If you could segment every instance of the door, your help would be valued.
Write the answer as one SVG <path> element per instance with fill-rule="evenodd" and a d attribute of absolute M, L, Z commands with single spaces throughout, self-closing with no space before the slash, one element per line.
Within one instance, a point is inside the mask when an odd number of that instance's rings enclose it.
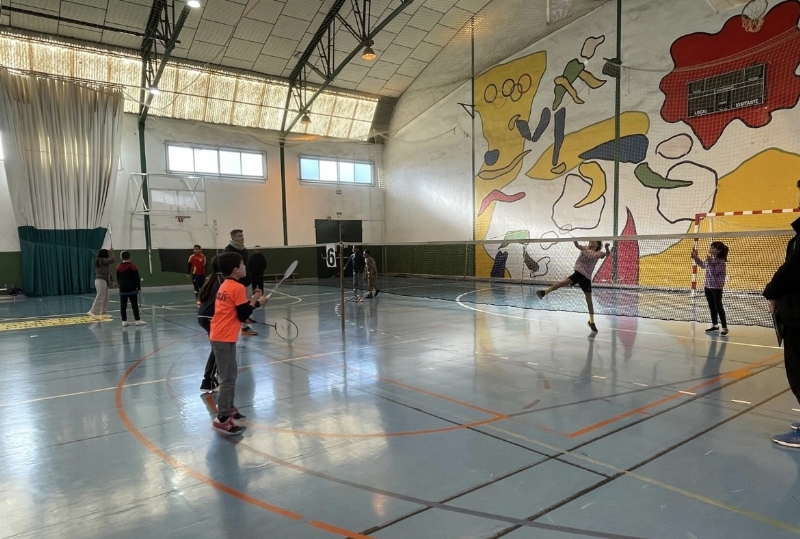
<path fill-rule="evenodd" d="M 317 219 L 315 222 L 315 240 L 317 244 L 338 244 L 340 240 L 346 243 L 362 243 L 362 220 L 339 220 Z M 318 247 L 317 268 L 317 274 L 319 279 L 331 278 L 339 275 L 339 270 L 338 249 L 336 253 L 336 267 L 327 267 L 325 247 Z M 347 245 L 345 251 L 345 261 L 352 250 Z"/>

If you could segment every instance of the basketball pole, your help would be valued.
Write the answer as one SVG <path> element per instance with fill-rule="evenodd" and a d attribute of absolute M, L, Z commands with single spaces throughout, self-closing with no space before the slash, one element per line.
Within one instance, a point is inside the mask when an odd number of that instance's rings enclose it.
<path fill-rule="evenodd" d="M 619 233 L 619 201 L 621 142 L 620 138 L 621 134 L 621 86 L 622 64 L 621 52 L 622 42 L 622 0 L 617 0 L 616 25 L 616 56 L 617 68 L 615 84 L 615 120 L 614 127 L 615 131 L 614 148 L 614 188 L 613 211 L 613 227 L 612 234 L 616 237 Z M 615 248 L 612 255 L 612 283 L 616 283 L 618 275 L 618 249 Z"/>
<path fill-rule="evenodd" d="M 341 331 L 344 336 L 345 330 L 345 315 L 346 309 L 344 295 L 343 261 L 344 253 L 344 247 L 340 237 L 339 248 L 339 264 L 340 298 Z M 340 231 L 341 229 L 341 222 L 340 224 Z"/>

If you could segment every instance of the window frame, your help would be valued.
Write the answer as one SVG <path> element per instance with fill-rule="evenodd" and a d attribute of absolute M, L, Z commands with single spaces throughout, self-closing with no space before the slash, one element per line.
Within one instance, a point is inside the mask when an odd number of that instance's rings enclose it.
<path fill-rule="evenodd" d="M 214 178 L 237 181 L 266 182 L 268 178 L 267 159 L 267 153 L 263 151 L 223 146 L 218 146 L 198 144 L 184 143 L 173 141 L 165 141 L 165 169 L 168 174 L 179 175 L 185 175 L 189 174 L 209 178 Z M 169 151 L 170 147 L 188 148 L 191 149 L 194 157 L 194 150 L 211 150 L 216 153 L 217 171 L 216 173 L 176 170 L 172 169 L 170 164 Z M 257 155 L 261 157 L 263 174 L 259 176 L 240 174 L 220 173 L 221 167 L 220 152 L 234 152 L 240 154 L 240 165 L 241 163 L 241 154 L 246 154 Z M 193 168 L 196 168 L 195 164 L 193 158 Z"/>
<path fill-rule="evenodd" d="M 306 155 L 298 155 L 298 179 L 300 183 L 314 185 L 324 185 L 347 186 L 370 187 L 376 187 L 375 162 L 366 160 L 357 160 L 335 157 L 326 156 Z M 337 178 L 336 182 L 310 179 L 304 179 L 302 176 L 302 159 L 312 159 L 318 161 L 333 161 L 337 163 Z M 339 163 L 358 164 L 369 165 L 371 183 L 351 182 L 342 182 L 340 178 L 340 170 Z"/>

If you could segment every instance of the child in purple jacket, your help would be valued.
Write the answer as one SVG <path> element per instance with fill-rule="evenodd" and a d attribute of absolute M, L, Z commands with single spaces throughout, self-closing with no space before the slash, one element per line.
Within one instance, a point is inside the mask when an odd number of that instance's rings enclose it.
<path fill-rule="evenodd" d="M 722 328 L 720 334 L 724 336 L 728 334 L 726 316 L 722 301 L 722 294 L 726 278 L 726 266 L 729 249 L 724 243 L 717 241 L 711 243 L 708 257 L 703 262 L 699 259 L 697 252 L 693 250 L 691 256 L 697 265 L 705 270 L 705 280 L 704 284 L 705 294 L 709 307 L 712 322 L 712 326 L 706 329 L 706 333 L 711 333 L 719 331 L 718 322 L 718 316 Z"/>

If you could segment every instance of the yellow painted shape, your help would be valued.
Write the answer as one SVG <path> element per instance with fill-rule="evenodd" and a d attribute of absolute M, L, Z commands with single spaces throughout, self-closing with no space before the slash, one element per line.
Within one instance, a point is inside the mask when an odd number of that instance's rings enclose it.
<path fill-rule="evenodd" d="M 736 169 L 719 180 L 714 206 L 709 212 L 792 208 L 797 206 L 797 180 L 800 167 L 800 155 L 777 149 L 768 149 L 747 160 Z M 738 262 L 729 264 L 727 268 L 729 278 L 725 289 L 740 290 L 762 290 L 776 269 L 783 263 L 785 255 L 785 245 L 772 245 L 765 250 L 765 239 L 756 237 L 724 239 L 730 249 L 729 260 Z M 692 262 L 689 257 L 694 242 L 686 238 L 661 253 L 642 257 L 640 261 L 640 284 L 654 286 L 669 286 L 690 287 Z M 792 221 L 799 217 L 797 213 L 739 216 L 713 218 L 713 231 L 740 231 L 774 229 L 779 230 L 788 230 Z M 711 223 L 706 218 L 700 221 L 700 232 L 711 232 Z M 752 265 L 742 258 L 757 256 L 759 271 L 754 273 Z M 697 287 L 702 290 L 704 275 L 703 270 L 698 268 Z M 686 232 L 694 232 L 694 227 L 692 222 Z M 705 259 L 706 253 L 700 252 L 700 257 Z"/>
<path fill-rule="evenodd" d="M 532 116 L 538 121 L 539 113 L 533 114 L 531 110 L 533 99 L 539 88 L 546 66 L 547 59 L 545 51 L 540 51 L 494 67 L 475 79 L 474 109 L 480 115 L 483 134 L 489 149 L 499 150 L 499 161 L 490 167 L 484 163 L 474 179 L 475 239 L 484 239 L 488 231 L 496 203 L 492 203 L 481 216 L 477 216 L 477 211 L 485 197 L 493 190 L 500 190 L 515 179 L 522 167 L 521 156 L 525 150 L 525 141 L 510 120 L 516 115 L 521 118 L 528 118 Z M 530 77 L 530 88 L 523 94 L 514 93 L 515 101 L 502 95 L 503 82 L 510 78 L 513 82 L 523 81 L 526 86 Z M 476 271 L 478 275 L 489 275 L 494 260 L 480 246 L 476 251 Z M 487 89 L 492 83 L 497 90 L 497 96 L 492 103 L 486 102 Z M 485 181 L 482 177 L 491 178 Z M 489 89 L 488 94 L 494 93 Z"/>
<path fill-rule="evenodd" d="M 583 162 L 579 155 L 606 142 L 614 141 L 614 117 L 566 135 L 559 153 L 559 161 L 566 164 L 566 171 L 572 170 Z M 649 129 L 649 119 L 646 113 L 635 111 L 630 111 L 620 114 L 620 137 L 638 134 L 646 135 Z M 528 177 L 537 180 L 552 180 L 562 175 L 551 171 L 554 145 L 551 145 L 542 155 L 531 169 L 526 173 Z"/>
<path fill-rule="evenodd" d="M 34 320 L 29 320 L 13 322 L 8 322 L 0 323 L 0 331 L 8 331 L 30 329 L 46 328 L 51 327 L 66 326 L 99 322 L 107 322 L 111 320 L 107 319 L 95 320 L 88 316 L 52 318 Z"/>
<path fill-rule="evenodd" d="M 579 166 L 579 174 L 584 177 L 590 179 L 592 183 L 589 192 L 583 200 L 574 205 L 575 208 L 580 208 L 596 201 L 606 192 L 607 187 L 606 174 L 597 162 L 593 162 L 584 163 Z"/>

